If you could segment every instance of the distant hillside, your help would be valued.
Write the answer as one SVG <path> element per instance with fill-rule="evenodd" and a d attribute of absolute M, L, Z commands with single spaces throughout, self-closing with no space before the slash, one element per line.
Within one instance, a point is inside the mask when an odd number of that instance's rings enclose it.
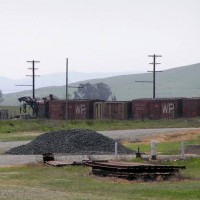
<path fill-rule="evenodd" d="M 200 80 L 199 76 L 200 72 L 200 64 L 190 65 L 166 70 L 161 73 L 156 73 L 156 97 L 196 97 L 200 96 Z M 108 78 L 99 79 L 95 79 L 78 82 L 69 85 L 76 86 L 80 83 L 84 83 L 88 82 L 92 83 L 103 82 L 107 84 L 111 87 L 113 93 L 117 98 L 117 100 L 131 100 L 137 98 L 152 98 L 153 88 L 151 83 L 136 83 L 135 81 L 152 81 L 152 73 L 145 73 L 143 74 L 135 74 L 116 76 Z M 49 87 L 41 88 L 36 90 L 36 96 L 43 97 L 48 95 L 51 93 L 61 98 L 65 98 L 65 86 L 58 86 L 56 87 Z M 23 96 L 27 95 L 32 96 L 32 90 L 4 95 L 5 100 L 3 104 L 10 105 L 15 105 L 17 102 L 17 98 Z M 72 96 L 75 89 L 69 88 L 69 92 Z"/>
<path fill-rule="evenodd" d="M 32 88 L 29 86 L 21 86 L 22 85 L 30 85 L 32 84 L 32 80 L 31 77 L 23 79 L 15 80 L 10 79 L 3 77 L 0 76 L 0 90 L 5 94 L 19 92 L 19 91 L 28 90 Z M 35 86 L 35 88 L 39 88 L 53 86 L 61 86 L 65 84 L 66 82 L 66 73 L 55 73 L 51 74 L 41 75 L 40 77 L 36 77 Z M 94 73 L 76 72 L 70 71 L 68 77 L 68 82 L 71 83 L 97 78 L 97 77 L 100 78 L 110 77 L 123 74 L 123 73 L 116 72 L 104 73 Z M 15 86 L 17 85 L 21 85 L 19 86 Z"/>

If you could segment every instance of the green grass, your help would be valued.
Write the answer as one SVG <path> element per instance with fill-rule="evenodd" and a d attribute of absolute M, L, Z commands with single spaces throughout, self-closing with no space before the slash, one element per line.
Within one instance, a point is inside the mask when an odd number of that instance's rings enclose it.
<path fill-rule="evenodd" d="M 4 141 L 19 140 L 30 140 L 35 137 L 31 135 L 24 135 L 23 132 L 35 132 L 42 133 L 46 132 L 59 130 L 73 128 L 81 128 L 94 130 L 98 131 L 111 130 L 121 130 L 136 129 L 159 128 L 172 128 L 195 127 L 200 127 L 200 118 L 195 118 L 193 119 L 185 119 L 163 120 L 127 120 L 123 121 L 107 120 L 84 120 L 64 121 L 54 121 L 43 119 L 18 120 L 0 120 L 0 140 Z"/>
<path fill-rule="evenodd" d="M 160 155 L 180 155 L 181 151 L 181 141 L 175 142 L 165 142 L 157 143 L 157 154 Z M 140 148 L 140 152 L 147 153 L 145 154 L 150 154 L 151 152 L 151 146 L 150 144 L 138 143 L 124 142 L 123 145 L 130 149 L 136 150 L 136 149 Z M 189 144 L 200 144 L 200 136 L 196 138 L 198 139 L 192 140 L 190 140 L 184 141 L 184 146 L 186 151 L 186 146 Z"/>
<path fill-rule="evenodd" d="M 180 142 L 164 142 L 162 143 L 158 143 L 157 146 L 157 153 L 160 155 L 175 155 L 180 154 L 181 144 Z M 151 150 L 151 146 L 150 144 L 146 144 L 130 143 L 126 143 L 123 145 L 131 149 L 138 149 L 138 145 L 140 149 L 140 152 L 147 153 L 145 154 L 150 154 Z"/>
<path fill-rule="evenodd" d="M 32 165 L 28 166 L 7 168 L 0 168 L 0 189 L 1 199 L 68 199 L 72 200 L 85 199 L 91 200 L 96 199 L 108 199 L 112 200 L 129 199 L 143 199 L 147 200 L 158 199 L 177 200 L 196 199 L 200 199 L 200 181 L 196 180 L 174 181 L 148 182 L 134 181 L 130 182 L 119 179 L 109 178 L 101 178 L 91 175 L 91 169 L 86 167 L 68 167 L 56 168 Z M 183 171 L 183 176 L 187 177 L 191 176 L 196 179 L 200 177 L 200 172 L 199 168 L 200 164 L 200 159 L 193 159 L 178 163 L 167 163 L 170 164 L 186 164 L 187 169 Z"/>
<path fill-rule="evenodd" d="M 165 120 L 167 119 L 159 120 L 126 120 L 122 121 L 122 120 L 118 121 L 116 120 L 87 120 L 61 121 L 40 119 L 24 120 L 1 120 L 0 123 L 0 133 L 4 133 L 24 131 L 33 131 L 31 130 L 37 131 L 56 130 L 66 128 L 89 128 L 95 130 L 115 130 L 130 129 L 161 128 L 173 128 L 196 127 L 200 127 L 200 118 L 194 118 L 192 119 L 181 119 Z"/>
<path fill-rule="evenodd" d="M 67 167 L 57 168 L 45 167 L 41 165 L 33 165 L 18 167 L 0 168 L 0 199 L 49 199 L 92 200 L 96 199 L 103 200 L 139 199 L 144 200 L 187 200 L 200 199 L 200 172 L 199 168 L 200 164 L 200 158 L 183 161 L 169 162 L 163 164 L 178 165 L 186 165 L 186 169 L 181 172 L 182 176 L 187 178 L 187 180 L 181 181 L 142 182 L 138 181 L 130 182 L 118 179 L 110 178 L 101 178 L 91 175 L 91 169 L 84 167 Z M 87 128 L 95 130 L 106 130 L 148 128 L 184 127 L 199 127 L 199 118 L 187 120 L 183 119 L 173 120 L 161 120 L 153 121 L 149 120 L 141 121 L 71 121 L 67 122 L 61 121 L 37 120 L 12 120 L 0 121 L 0 140 L 6 141 L 13 140 L 24 140 L 36 137 L 30 131 L 38 133 L 69 128 Z M 175 154 L 179 151 L 180 153 L 180 142 L 170 143 L 167 142 L 158 144 L 158 151 L 162 154 Z M 150 145 L 141 144 L 140 149 L 142 151 L 150 151 Z M 138 144 L 133 142 L 129 148 L 137 149 Z M 189 143 L 196 143 L 200 142 L 199 138 L 195 140 L 186 141 Z"/>
<path fill-rule="evenodd" d="M 122 121 L 110 120 L 85 120 L 63 121 L 55 121 L 42 119 L 20 120 L 1 120 L 0 123 L 0 133 L 4 132 L 8 132 L 31 131 L 40 131 L 57 130 L 65 128 L 89 128 L 95 130 L 117 130 L 134 129 L 157 128 L 172 128 L 195 127 L 200 127 L 200 120 L 199 118 L 196 118 L 192 119 L 185 119 L 163 120 L 126 120 Z"/>
<path fill-rule="evenodd" d="M 175 162 L 167 162 L 167 164 L 174 165 L 185 165 L 186 167 L 186 169 L 181 172 L 182 176 L 190 179 L 199 179 L 200 181 L 200 171 L 198 166 L 200 166 L 200 158 L 189 158 L 191 159 L 183 160 L 179 160 Z M 163 164 L 165 164 L 164 162 Z"/>
<path fill-rule="evenodd" d="M 26 133 L 21 132 L 17 132 L 15 133 L 0 133 L 0 141 L 5 141 L 3 142 L 10 141 L 27 141 L 35 139 L 36 137 L 37 136 L 41 134 L 40 132 L 37 132 L 33 134 L 28 132 Z"/>

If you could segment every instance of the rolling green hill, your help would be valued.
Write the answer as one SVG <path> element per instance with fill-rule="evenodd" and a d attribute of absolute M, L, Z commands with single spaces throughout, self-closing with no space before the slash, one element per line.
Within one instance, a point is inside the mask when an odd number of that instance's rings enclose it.
<path fill-rule="evenodd" d="M 163 97 L 196 97 L 200 96 L 200 77 L 199 79 L 200 71 L 200 63 L 166 70 L 161 73 L 156 73 L 156 97 L 162 98 Z M 138 98 L 151 98 L 153 91 L 153 87 L 152 83 L 137 83 L 134 81 L 152 81 L 152 73 L 146 73 L 142 74 L 133 74 L 117 76 L 107 78 L 99 79 L 95 79 L 78 82 L 69 85 L 73 86 L 77 86 L 81 83 L 89 82 L 94 83 L 103 82 L 109 85 L 113 93 L 117 98 L 117 100 L 130 100 Z M 49 87 L 41 88 L 36 90 L 36 96 L 40 97 L 44 97 L 50 95 L 48 94 L 53 94 L 60 98 L 65 98 L 65 86 Z M 32 96 L 32 91 L 32 90 L 15 93 L 5 94 L 4 97 L 5 101 L 0 105 L 20 105 L 17 101 L 18 97 L 25 96 Z M 76 89 L 69 88 L 69 93 L 72 99 L 73 97 L 73 91 Z"/>

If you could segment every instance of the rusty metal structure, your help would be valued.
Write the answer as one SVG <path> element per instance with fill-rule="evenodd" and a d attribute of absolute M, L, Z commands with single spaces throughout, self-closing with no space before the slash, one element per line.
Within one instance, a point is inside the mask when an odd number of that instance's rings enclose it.
<path fill-rule="evenodd" d="M 68 161 L 56 161 L 53 154 L 51 153 L 45 153 L 47 154 L 43 154 L 43 161 L 44 165 L 56 167 L 70 166 L 77 165 L 82 165 L 82 162 L 78 162 L 70 161 L 72 162 Z"/>
<path fill-rule="evenodd" d="M 92 172 L 94 175 L 103 176 L 122 178 L 130 180 L 134 180 L 139 178 L 146 179 L 155 179 L 160 176 L 164 179 L 166 179 L 173 176 L 178 173 L 179 173 L 179 171 L 186 168 L 185 166 L 174 166 L 162 165 L 148 164 L 133 162 L 121 162 L 117 161 L 99 160 L 83 160 L 82 162 L 66 161 L 57 161 L 54 159 L 54 155 L 50 153 L 46 154 L 43 154 L 43 159 L 44 165 L 56 167 L 58 167 L 80 165 L 87 166 L 92 168 Z"/>
<path fill-rule="evenodd" d="M 172 119 L 180 117 L 182 117 L 182 99 L 180 98 L 158 98 L 156 99 L 138 99 L 131 101 L 133 102 L 132 111 L 133 115 L 133 119 L 146 119 L 144 118 L 153 119 Z"/>
<path fill-rule="evenodd" d="M 116 120 L 126 120 L 132 118 L 131 107 L 132 109 L 132 102 L 130 101 L 108 101 L 104 102 L 95 102 L 94 105 L 94 119 L 99 119 Z"/>
<path fill-rule="evenodd" d="M 186 100 L 186 98 L 182 100 L 183 102 L 183 109 L 182 107 L 183 113 L 183 117 L 189 118 L 194 117 L 200 116 L 200 98 L 187 98 Z"/>
<path fill-rule="evenodd" d="M 23 108 L 20 107 L 20 114 L 22 111 L 22 109 L 24 113 L 26 113 L 26 109 L 27 105 L 31 107 L 33 111 L 33 115 L 38 116 L 39 108 L 39 103 L 34 99 L 33 98 L 24 96 L 25 97 L 22 97 L 18 98 L 19 103 L 20 102 L 23 102 Z"/>
<path fill-rule="evenodd" d="M 164 179 L 173 176 L 181 170 L 187 168 L 184 166 L 176 166 L 160 165 L 148 164 L 131 162 L 127 162 L 107 161 L 86 161 L 85 165 L 92 167 L 92 173 L 99 176 L 107 176 L 114 177 L 123 178 L 131 180 L 134 180 L 138 178 L 149 179 L 155 179 L 159 176 L 163 177 Z"/>
<path fill-rule="evenodd" d="M 94 100 L 82 99 L 68 100 L 66 109 L 66 100 L 57 100 L 51 97 L 37 101 L 29 97 L 22 97 L 18 99 L 20 102 L 24 102 L 24 110 L 28 104 L 33 110 L 33 113 L 38 117 L 42 117 L 47 118 L 53 120 L 65 120 L 67 114 L 67 119 L 72 120 L 112 120 L 139 120 L 150 119 L 154 120 L 159 119 L 169 119 L 197 117 L 200 116 L 200 98 L 151 98 L 135 99 L 131 101 L 110 101 Z"/>

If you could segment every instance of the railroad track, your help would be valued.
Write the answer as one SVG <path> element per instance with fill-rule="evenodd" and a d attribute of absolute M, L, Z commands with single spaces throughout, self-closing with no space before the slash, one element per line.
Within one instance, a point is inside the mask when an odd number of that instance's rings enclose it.
<path fill-rule="evenodd" d="M 187 168 L 184 166 L 176 166 L 162 165 L 148 164 L 133 162 L 122 162 L 116 161 L 100 160 L 94 161 L 96 160 L 84 160 L 81 162 L 73 162 L 55 161 L 53 155 L 51 154 L 44 154 L 43 157 L 44 164 L 49 166 L 58 167 L 73 165 L 82 165 L 87 166 L 92 168 L 92 172 L 94 175 L 103 176 L 115 177 L 128 179 L 129 180 L 134 180 L 139 178 L 146 179 L 155 179 L 160 176 L 164 179 L 174 176 L 181 170 Z"/>
<path fill-rule="evenodd" d="M 131 162 L 126 163 L 128 162 L 104 161 L 87 161 L 84 163 L 88 166 L 92 167 L 92 172 L 94 175 L 105 176 L 114 177 L 125 178 L 130 180 L 139 179 L 137 178 L 148 179 L 155 179 L 160 176 L 166 179 L 173 176 L 178 173 L 179 173 L 179 171 L 186 168 L 185 166 L 176 166 L 160 165 L 146 164 Z"/>

